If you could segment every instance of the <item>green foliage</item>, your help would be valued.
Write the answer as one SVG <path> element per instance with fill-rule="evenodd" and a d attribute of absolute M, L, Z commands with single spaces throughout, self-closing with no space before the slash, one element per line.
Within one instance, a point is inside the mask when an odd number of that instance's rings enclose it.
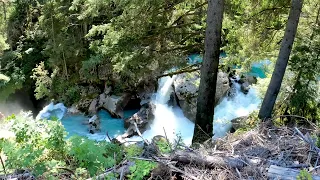
<path fill-rule="evenodd" d="M 69 155 L 73 156 L 80 167 L 88 169 L 89 172 L 91 176 L 92 176 L 99 172 L 103 172 L 104 168 L 109 168 L 113 166 L 122 159 L 122 148 L 117 145 L 109 143 L 101 142 L 98 143 L 87 139 L 75 136 L 70 139 L 71 145 Z"/>
<path fill-rule="evenodd" d="M 133 157 L 137 157 L 141 155 L 143 151 L 143 149 L 137 145 L 136 144 L 132 144 L 132 145 L 127 146 L 124 150 L 127 157 L 129 158 Z"/>
<path fill-rule="evenodd" d="M 146 176 L 150 174 L 151 170 L 152 170 L 157 167 L 157 164 L 154 162 L 147 161 L 141 160 L 136 160 L 135 163 L 135 165 L 131 166 L 130 169 L 131 174 L 126 177 L 131 180 L 141 180 Z"/>
<path fill-rule="evenodd" d="M 38 99 L 40 99 L 44 97 L 49 96 L 52 83 L 52 77 L 49 77 L 49 74 L 47 70 L 45 70 L 44 62 L 41 62 L 40 64 L 36 66 L 37 67 L 33 69 L 33 75 L 30 77 L 36 81 L 35 86 L 36 84 L 35 93 L 35 97 Z M 55 73 L 53 73 L 53 77 Z"/>
<path fill-rule="evenodd" d="M 172 144 L 170 144 L 165 140 L 167 139 L 162 138 L 160 139 L 158 139 L 160 140 L 156 142 L 156 144 L 158 147 L 161 153 L 162 153 L 166 154 L 171 152 L 171 150 Z"/>
<path fill-rule="evenodd" d="M 254 111 L 250 114 L 249 114 L 248 118 L 244 119 L 242 119 L 239 123 L 241 124 L 239 129 L 237 129 L 235 133 L 237 134 L 241 134 L 249 131 L 255 128 L 259 125 L 261 121 L 259 117 L 258 119 L 258 111 Z"/>
<path fill-rule="evenodd" d="M 124 152 L 128 152 L 128 156 L 135 156 L 139 152 L 143 152 L 136 147 L 132 146 L 124 151 L 122 146 L 105 142 L 96 142 L 88 139 L 75 136 L 67 140 L 66 139 L 66 133 L 60 121 L 56 120 L 49 121 L 45 120 L 38 121 L 33 119 L 29 114 L 24 113 L 17 116 L 13 115 L 6 118 L 5 122 L 6 128 L 9 124 L 9 131 L 14 132 L 15 138 L 6 139 L 0 138 L 0 150 L 7 158 L 5 162 L 7 170 L 28 169 L 32 171 L 36 176 L 46 178 L 57 178 L 61 172 L 61 168 L 66 168 L 74 170 L 74 178 L 79 179 L 85 179 L 88 177 L 101 173 L 107 168 L 109 168 L 123 160 Z M 119 175 L 113 174 L 109 178 L 116 177 Z"/>
<path fill-rule="evenodd" d="M 25 114 L 26 115 L 12 116 L 6 119 L 13 123 L 10 129 L 15 133 L 15 140 L 6 140 L 2 150 L 7 157 L 6 164 L 7 168 L 12 169 L 32 169 L 36 175 L 40 175 L 46 172 L 52 172 L 57 167 L 65 164 L 64 159 L 66 152 L 65 148 L 66 144 L 64 139 L 66 134 L 63 127 L 59 121 L 37 121 Z"/>
<path fill-rule="evenodd" d="M 302 169 L 297 177 L 297 180 L 312 180 L 313 179 L 312 176 L 307 170 L 303 169 L 303 171 Z"/>

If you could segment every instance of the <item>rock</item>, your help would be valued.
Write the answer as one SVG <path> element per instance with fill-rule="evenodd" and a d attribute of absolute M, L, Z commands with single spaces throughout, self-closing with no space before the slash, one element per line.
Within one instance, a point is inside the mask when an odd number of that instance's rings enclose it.
<path fill-rule="evenodd" d="M 253 76 L 247 75 L 249 76 L 246 76 L 245 80 L 246 78 L 246 80 L 250 85 L 258 83 L 257 82 L 257 78 Z"/>
<path fill-rule="evenodd" d="M 147 103 L 149 104 L 145 104 L 139 111 L 129 118 L 125 119 L 124 124 L 125 128 L 127 128 L 127 130 L 123 137 L 130 137 L 134 135 L 137 135 L 136 130 L 134 123 L 136 123 L 139 130 L 142 133 L 146 131 L 148 123 L 150 123 L 154 118 L 154 114 L 153 114 L 155 107 L 155 105 L 151 103 Z"/>
<path fill-rule="evenodd" d="M 130 93 L 125 93 L 121 96 L 117 96 L 113 95 L 110 96 L 103 93 L 99 96 L 98 107 L 99 108 L 103 108 L 107 110 L 111 115 L 113 117 L 118 118 L 122 118 L 124 117 L 124 113 L 123 110 L 125 107 L 129 102 L 132 96 Z"/>
<path fill-rule="evenodd" d="M 160 142 L 163 141 L 161 142 L 166 141 L 166 138 L 163 136 L 161 135 L 157 135 L 152 138 L 152 143 L 156 145 Z"/>
<path fill-rule="evenodd" d="M 247 82 L 245 82 L 241 84 L 241 91 L 245 94 L 247 94 L 249 92 L 250 88 L 250 84 Z"/>
<path fill-rule="evenodd" d="M 81 99 L 76 106 L 76 110 L 77 109 L 82 112 L 87 113 L 88 113 L 89 108 L 92 101 L 92 99 Z"/>
<path fill-rule="evenodd" d="M 93 123 L 98 119 L 97 115 L 92 116 L 88 121 L 90 123 L 88 124 Z"/>
<path fill-rule="evenodd" d="M 96 114 L 98 109 L 97 107 L 98 101 L 99 100 L 96 99 L 92 100 L 92 101 L 90 105 L 88 110 L 89 114 Z"/>
<path fill-rule="evenodd" d="M 174 107 L 179 106 L 179 101 L 177 96 L 175 92 L 173 91 L 170 95 L 170 98 L 168 102 L 168 106 L 173 106 Z M 173 89 L 174 90 L 174 86 Z"/>
<path fill-rule="evenodd" d="M 97 115 L 95 115 L 91 117 L 88 121 L 90 126 L 89 128 L 89 132 L 92 134 L 94 134 L 96 132 L 100 131 L 100 120 Z"/>
<path fill-rule="evenodd" d="M 185 116 L 186 117 L 193 122 L 195 122 L 196 117 L 197 103 L 197 98 L 195 98 L 197 97 L 193 98 L 188 101 L 179 101 L 180 106 Z"/>
<path fill-rule="evenodd" d="M 112 87 L 105 85 L 104 92 L 104 94 L 109 95 L 112 89 Z"/>
<path fill-rule="evenodd" d="M 96 97 L 101 93 L 101 90 L 97 87 L 91 86 L 87 86 L 89 87 L 81 87 L 81 96 L 85 98 L 89 98 Z"/>
<path fill-rule="evenodd" d="M 108 96 L 103 100 L 105 101 L 99 101 L 100 103 L 98 104 L 102 104 L 102 107 L 108 111 L 111 115 L 112 117 L 121 118 L 121 115 L 119 114 L 117 114 L 117 104 L 121 97 L 113 95 L 112 96 Z"/>
<path fill-rule="evenodd" d="M 176 78 L 174 82 L 174 89 L 176 94 L 179 101 L 180 106 L 182 109 L 185 116 L 189 119 L 194 122 L 195 120 L 196 112 L 196 108 L 198 92 L 199 87 L 200 83 L 200 75 L 199 71 L 195 71 L 195 72 L 179 74 Z M 220 71 L 218 73 L 216 91 L 215 102 L 215 106 L 219 103 L 226 94 L 228 91 L 230 87 L 229 83 L 228 74 Z"/>
<path fill-rule="evenodd" d="M 246 121 L 248 118 L 248 116 L 242 116 L 231 120 L 232 127 L 235 132 L 237 129 L 244 128 L 246 125 Z"/>
<path fill-rule="evenodd" d="M 241 91 L 245 94 L 247 94 L 250 88 L 250 85 L 258 83 L 257 82 L 257 78 L 253 76 L 249 75 L 245 75 L 247 76 L 242 76 L 239 81 L 239 84 L 241 84 Z"/>
<path fill-rule="evenodd" d="M 156 89 L 157 81 L 150 79 L 149 80 L 145 80 L 140 82 L 137 88 L 137 97 L 141 100 L 140 105 L 149 104 L 147 103 L 151 102 L 152 95 L 154 94 Z"/>
<path fill-rule="evenodd" d="M 67 109 L 67 113 L 70 114 L 79 114 L 80 112 L 74 104 L 72 107 L 71 105 L 71 107 Z"/>

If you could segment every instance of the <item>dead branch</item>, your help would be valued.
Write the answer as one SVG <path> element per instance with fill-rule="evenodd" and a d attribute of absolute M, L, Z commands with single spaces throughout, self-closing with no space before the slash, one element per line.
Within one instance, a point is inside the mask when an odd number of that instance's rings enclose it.
<path fill-rule="evenodd" d="M 299 170 L 291 169 L 278 166 L 272 165 L 269 168 L 267 176 L 272 179 L 278 179 L 287 180 L 296 179 L 300 172 Z M 313 176 L 312 179 L 316 180 L 320 180 L 320 176 Z"/>
<path fill-rule="evenodd" d="M 145 143 L 149 145 L 148 141 L 144 139 L 139 129 L 138 128 L 137 124 L 134 122 L 134 124 L 136 131 L 138 134 L 142 139 Z"/>
<path fill-rule="evenodd" d="M 302 139 L 312 147 L 312 149 L 315 149 L 319 155 L 320 152 L 320 148 L 319 148 L 315 145 L 313 141 L 303 135 L 301 131 L 296 127 L 294 127 L 294 129 Z"/>
<path fill-rule="evenodd" d="M 236 168 L 240 169 L 247 165 L 244 161 L 239 158 L 230 157 L 216 156 L 202 156 L 199 154 L 198 154 L 191 152 L 180 151 L 176 151 L 171 159 L 173 161 L 177 161 L 184 164 L 190 164 L 190 163 L 198 165 L 203 165 L 209 168 L 222 167 L 229 167 Z"/>
<path fill-rule="evenodd" d="M 190 69 L 180 70 L 174 72 L 168 73 L 158 76 L 157 75 L 157 79 L 167 76 L 171 76 L 184 73 L 188 72 L 192 72 L 200 70 L 200 68 L 194 68 Z"/>

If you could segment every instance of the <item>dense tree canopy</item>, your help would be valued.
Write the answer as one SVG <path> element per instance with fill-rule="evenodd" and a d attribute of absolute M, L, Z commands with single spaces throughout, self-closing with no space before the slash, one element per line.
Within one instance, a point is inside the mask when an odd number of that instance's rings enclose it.
<path fill-rule="evenodd" d="M 39 99 L 54 99 L 70 105 L 82 99 L 81 92 L 82 87 L 92 85 L 101 88 L 106 84 L 112 86 L 115 93 L 127 91 L 133 92 L 148 79 L 154 79 L 161 73 L 174 67 L 181 67 L 186 66 L 185 56 L 195 53 L 204 54 L 204 39 L 206 23 L 206 10 L 208 5 L 206 0 L 178 0 L 172 1 L 162 0 L 158 1 L 144 0 L 118 0 L 96 1 L 78 0 L 68 1 L 40 0 L 20 0 L 16 1 L 5 1 L 2 5 L 3 13 L 0 13 L 0 49 L 1 53 L 0 72 L 11 80 L 0 84 L 1 99 L 4 100 L 11 94 L 22 88 L 35 93 L 35 97 Z M 228 54 L 225 63 L 241 65 L 246 69 L 250 68 L 251 62 L 263 59 L 275 60 L 277 56 L 287 20 L 291 1 L 260 0 L 256 1 L 226 0 L 222 32 L 222 45 L 221 50 Z M 317 94 L 319 71 L 318 56 L 319 13 L 320 1 L 305 0 L 304 5 L 293 52 L 286 76 L 295 77 L 297 83 L 288 80 L 283 88 L 278 99 L 286 99 L 285 104 L 279 110 L 283 113 L 298 113 L 305 116 L 312 114 L 313 118 L 318 116 L 319 99 Z M 311 109 L 304 112 L 299 112 L 293 109 L 301 104 Z M 288 99 L 284 92 L 290 88 L 291 94 Z M 310 97 L 301 99 L 306 94 Z M 311 72 L 309 67 L 315 67 Z"/>

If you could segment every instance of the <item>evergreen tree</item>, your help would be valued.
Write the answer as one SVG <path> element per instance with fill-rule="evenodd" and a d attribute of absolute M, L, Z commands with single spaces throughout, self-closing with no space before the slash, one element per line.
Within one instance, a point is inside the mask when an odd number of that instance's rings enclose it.
<path fill-rule="evenodd" d="M 271 117 L 272 111 L 278 95 L 285 72 L 293 44 L 294 40 L 297 30 L 298 25 L 303 2 L 302 0 L 292 0 L 292 4 L 288 20 L 284 37 L 282 41 L 281 46 L 279 53 L 277 62 L 267 91 L 260 110 L 259 113 L 259 118 L 263 119 L 263 120 Z"/>
<path fill-rule="evenodd" d="M 224 8 L 224 0 L 209 0 L 209 3 L 207 13 L 207 23 L 205 45 L 205 53 L 204 58 L 201 69 L 201 77 L 199 89 L 199 93 L 197 103 L 197 111 L 195 125 L 194 134 L 192 142 L 194 143 L 199 142 L 201 143 L 208 139 L 212 138 L 213 125 L 214 105 L 215 96 L 218 70 L 220 50 L 221 42 L 221 31 L 223 18 Z"/>

